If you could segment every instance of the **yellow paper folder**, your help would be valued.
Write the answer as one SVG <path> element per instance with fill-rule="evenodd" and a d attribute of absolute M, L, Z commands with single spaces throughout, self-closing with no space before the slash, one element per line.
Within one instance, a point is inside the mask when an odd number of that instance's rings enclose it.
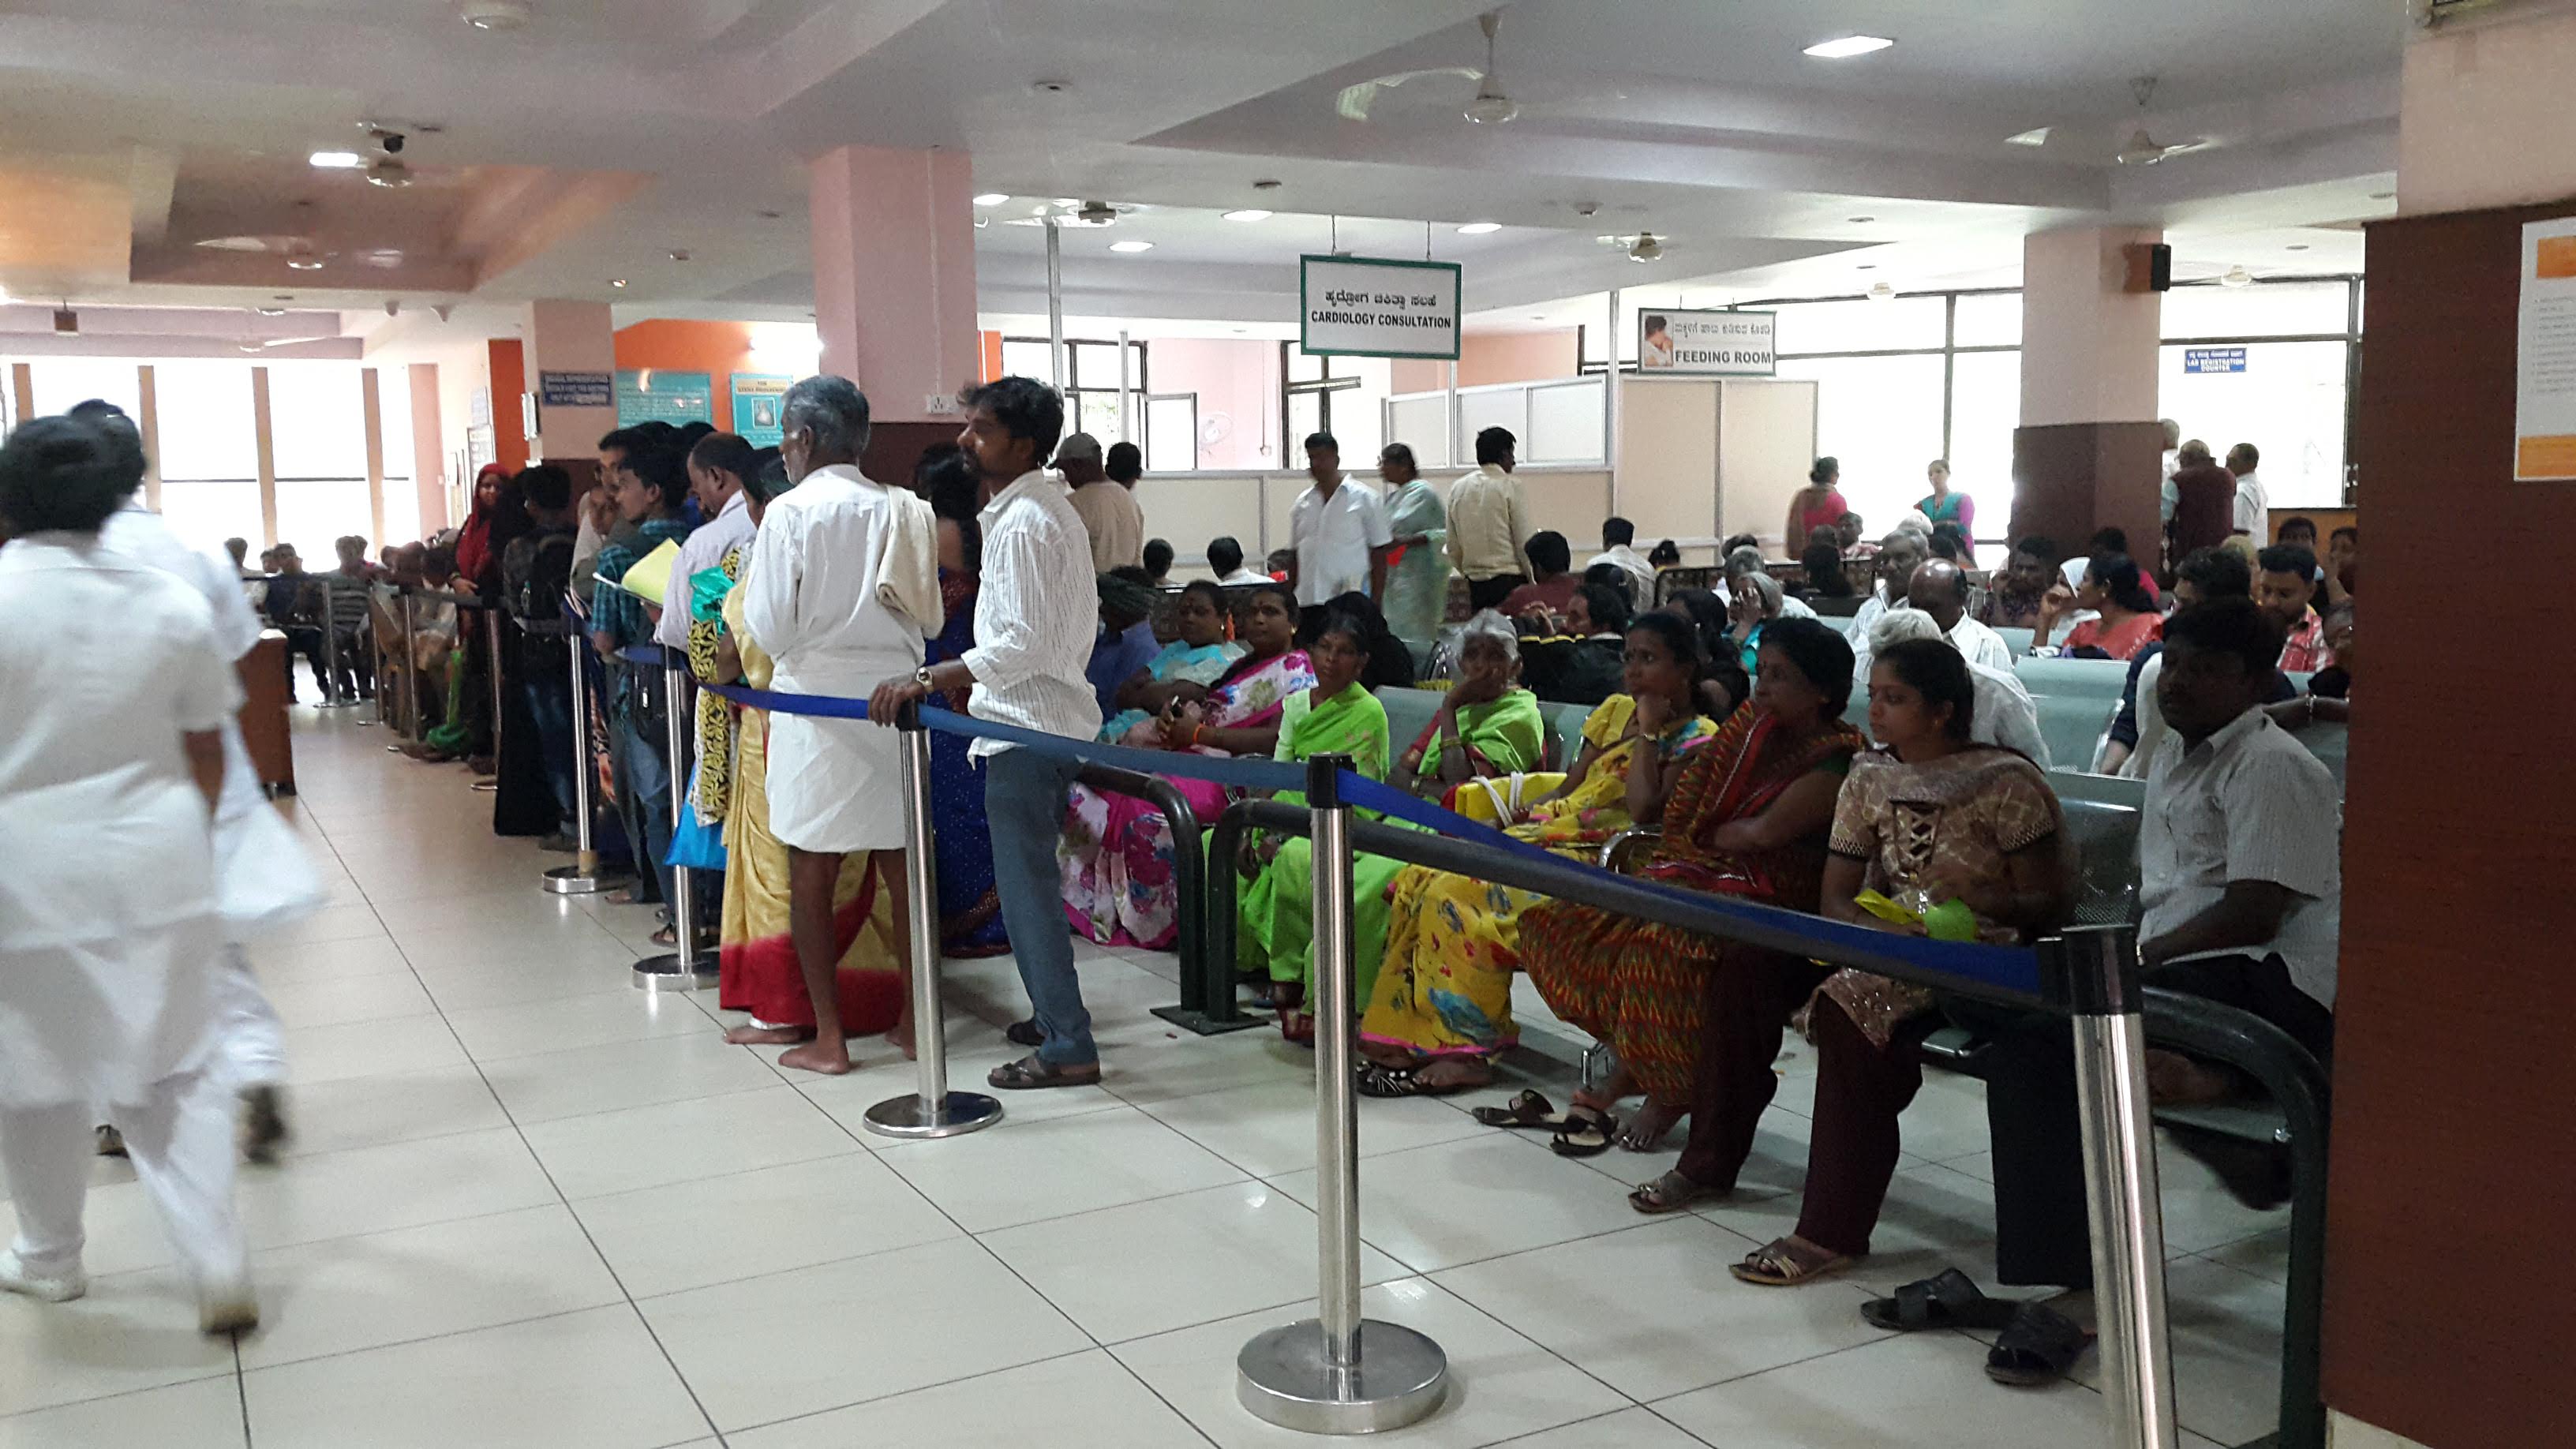
<path fill-rule="evenodd" d="M 599 580 L 642 598 L 658 607 L 663 605 L 679 552 L 678 543 L 667 540 L 629 567 L 621 578 L 613 580 L 603 578 Z"/>

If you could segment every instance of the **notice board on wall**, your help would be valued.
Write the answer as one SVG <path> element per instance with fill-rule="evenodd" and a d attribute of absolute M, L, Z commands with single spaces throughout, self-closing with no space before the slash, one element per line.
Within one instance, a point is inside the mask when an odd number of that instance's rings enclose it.
<path fill-rule="evenodd" d="M 703 372 L 681 372 L 650 368 L 637 370 L 619 370 L 615 375 L 615 396 L 619 426 L 626 427 L 649 421 L 663 421 L 675 426 L 694 421 L 713 422 L 711 374 Z"/>
<path fill-rule="evenodd" d="M 782 441 L 783 398 L 794 378 L 785 374 L 761 374 L 735 373 L 730 375 L 732 430 L 755 447 L 776 446 Z"/>

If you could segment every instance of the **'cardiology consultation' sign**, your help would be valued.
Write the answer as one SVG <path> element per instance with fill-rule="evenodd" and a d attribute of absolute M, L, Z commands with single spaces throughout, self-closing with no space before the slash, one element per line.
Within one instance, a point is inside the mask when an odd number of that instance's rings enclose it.
<path fill-rule="evenodd" d="M 1455 263 L 1308 255 L 1301 259 L 1301 348 L 1308 354 L 1454 360 L 1459 356 L 1461 267 Z"/>

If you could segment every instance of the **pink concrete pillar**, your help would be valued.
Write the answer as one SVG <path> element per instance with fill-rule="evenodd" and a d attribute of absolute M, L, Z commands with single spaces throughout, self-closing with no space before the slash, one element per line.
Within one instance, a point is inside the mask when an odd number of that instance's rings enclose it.
<path fill-rule="evenodd" d="M 414 363 L 406 368 L 412 423 L 413 457 L 412 471 L 420 533 L 424 538 L 448 525 L 445 480 L 448 467 L 445 453 L 438 364 Z M 378 539 L 378 545 L 394 540 Z"/>
<path fill-rule="evenodd" d="M 2014 437 L 2015 502 L 2010 527 L 2013 538 L 2040 532 L 2073 549 L 2106 524 L 2124 529 L 2137 563 L 2152 571 L 2160 558 L 2159 486 L 2161 438 L 2156 418 L 2161 301 L 2159 293 L 2126 291 L 2127 247 L 2160 241 L 2160 231 L 2142 228 L 2085 228 L 2038 233 L 2025 238 L 2021 371 L 2021 419 Z"/>
<path fill-rule="evenodd" d="M 613 377 L 615 368 L 614 327 L 609 304 L 600 302 L 548 300 L 529 303 L 524 328 L 526 351 L 524 374 L 528 391 L 541 394 L 545 373 L 586 373 Z M 597 458 L 597 439 L 617 426 L 617 414 L 613 399 L 606 406 L 540 406 L 538 435 L 528 439 L 528 457 L 550 461 Z M 494 415 L 519 408 L 518 397 L 493 397 Z"/>
<path fill-rule="evenodd" d="M 812 160 L 809 186 L 816 322 L 822 346 L 821 371 L 851 378 L 868 394 L 876 419 L 930 422 L 950 415 L 955 392 L 976 379 L 979 370 L 971 161 L 964 152 L 847 146 Z"/>

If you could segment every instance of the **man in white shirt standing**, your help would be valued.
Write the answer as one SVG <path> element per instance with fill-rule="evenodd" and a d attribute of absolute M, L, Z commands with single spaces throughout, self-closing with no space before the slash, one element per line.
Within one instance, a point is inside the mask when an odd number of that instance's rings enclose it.
<path fill-rule="evenodd" d="M 1055 390 L 1031 379 L 1010 376 L 966 393 L 967 424 L 958 441 L 983 478 L 983 571 L 974 624 L 977 644 L 960 658 L 881 682 L 870 697 L 870 719 L 890 726 L 906 703 L 973 685 L 969 709 L 974 718 L 1085 741 L 1097 733 L 1102 716 L 1086 675 L 1097 617 L 1097 586 L 1075 512 L 1059 479 L 1040 469 L 1062 428 L 1063 404 Z M 985 797 L 994 851 L 995 887 L 1035 1020 L 1012 1027 L 1011 1038 L 1037 1050 L 988 1074 L 988 1084 L 1003 1090 L 1086 1086 L 1100 1081 L 1098 1057 L 1078 979 L 1061 894 L 1056 849 L 1078 760 L 978 738 L 969 752 L 985 769 Z"/>
<path fill-rule="evenodd" d="M 1455 569 L 1468 579 L 1472 609 L 1479 611 L 1498 607 L 1504 598 L 1533 577 L 1525 543 L 1532 531 L 1523 487 L 1515 475 L 1516 437 L 1504 427 L 1489 427 L 1478 432 L 1475 441 L 1478 468 L 1453 484 L 1446 501 L 1449 519 L 1448 551 Z"/>
<path fill-rule="evenodd" d="M 868 400 L 849 380 L 824 374 L 792 385 L 781 404 L 781 459 L 792 488 L 767 504 L 754 541 L 743 611 L 746 632 L 775 661 L 771 688 L 781 692 L 849 697 L 922 664 L 926 638 L 943 627 L 936 573 L 935 523 L 926 500 L 866 478 L 857 467 L 871 429 Z M 780 1066 L 839 1076 L 853 1069 L 839 1011 L 834 894 L 846 855 L 882 851 L 878 873 L 897 921 L 907 919 L 901 755 L 896 738 L 859 722 L 780 712 L 770 718 L 767 779 L 772 831 L 789 848 L 791 936 L 813 1014 L 812 1038 L 780 1055 Z M 747 1043 L 794 1042 L 807 1034 L 801 1025 L 740 1028 L 727 1039 Z M 909 969 L 910 935 L 896 931 L 896 953 Z M 908 1045 L 909 1013 L 890 1038 Z"/>
<path fill-rule="evenodd" d="M 2236 491 L 2231 532 L 2250 536 L 2259 547 L 2269 541 L 2268 512 L 2268 494 L 2258 475 L 2259 451 L 2252 443 L 2238 443 L 2230 449 L 2225 462 L 2226 469 L 2236 477 Z"/>
<path fill-rule="evenodd" d="M 1363 591 L 1374 601 L 1383 601 L 1393 536 L 1381 499 L 1372 488 L 1345 478 L 1340 466 L 1337 441 L 1329 434 L 1318 432 L 1305 440 L 1311 486 L 1300 495 L 1291 511 L 1290 530 L 1295 557 L 1289 582 L 1304 613 L 1311 621 L 1329 600 L 1347 592 Z"/>
<path fill-rule="evenodd" d="M 1603 551 L 1587 561 L 1586 569 L 1605 563 L 1615 565 L 1628 575 L 1630 601 L 1634 609 L 1654 608 L 1656 571 L 1653 565 L 1633 548 L 1635 529 L 1633 523 L 1625 518 L 1614 516 L 1605 520 L 1602 527 Z"/>
<path fill-rule="evenodd" d="M 1144 531 L 1143 511 L 1130 488 L 1106 473 L 1101 445 L 1091 434 L 1078 432 L 1065 438 L 1055 454 L 1055 467 L 1071 487 L 1070 504 L 1085 527 L 1094 574 L 1105 574 L 1117 568 L 1140 566 Z"/>

